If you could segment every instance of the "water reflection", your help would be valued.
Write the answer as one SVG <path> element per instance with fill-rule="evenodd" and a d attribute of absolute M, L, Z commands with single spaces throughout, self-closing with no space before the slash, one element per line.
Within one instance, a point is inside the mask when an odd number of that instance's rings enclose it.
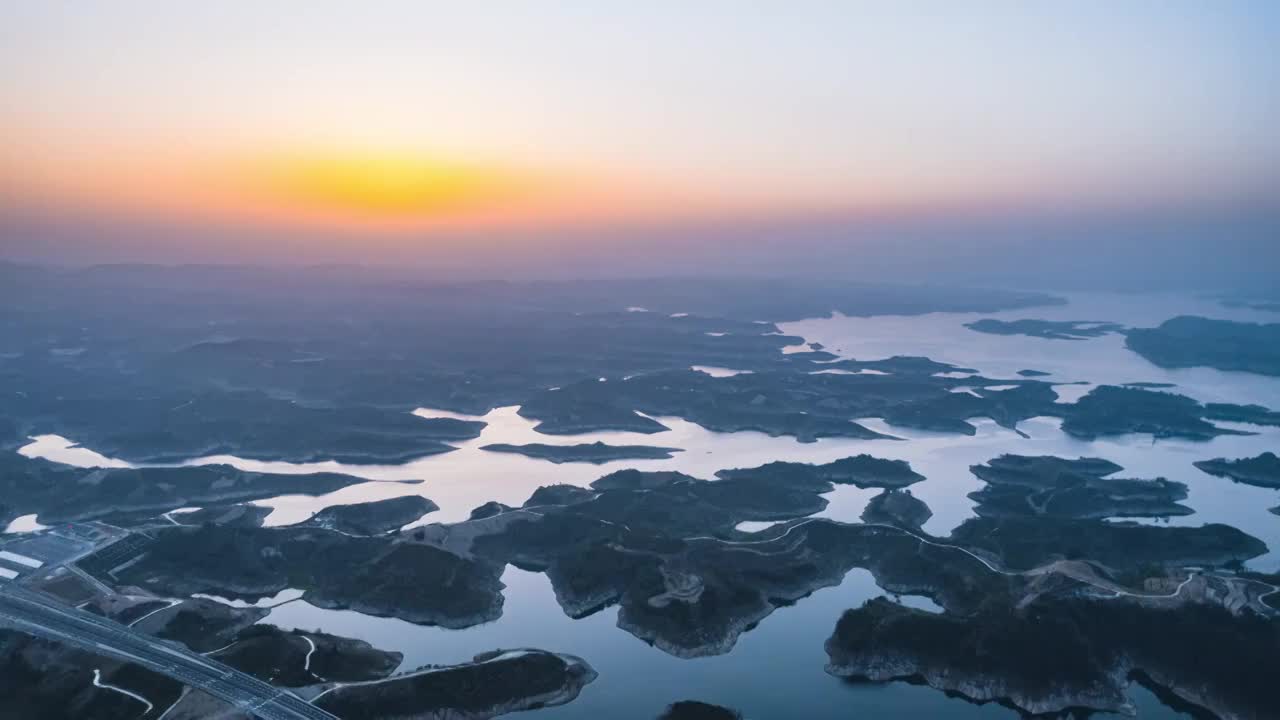
<path fill-rule="evenodd" d="M 20 516 L 11 521 L 2 533 L 6 534 L 10 534 L 34 532 L 46 529 L 49 527 L 36 522 L 36 514 L 27 514 L 29 515 Z"/>
<path fill-rule="evenodd" d="M 600 676 L 570 705 L 537 711 L 538 718 L 584 720 L 605 717 L 655 719 L 667 704 L 682 699 L 696 699 L 737 708 L 748 718 L 834 718 L 867 717 L 926 718 L 1019 718 L 1018 712 L 995 704 L 978 706 L 925 687 L 902 683 L 854 684 L 829 676 L 822 670 L 827 660 L 823 645 L 843 611 L 883 594 L 867 570 L 854 569 L 839 586 L 820 589 L 789 607 L 780 608 L 757 627 L 742 635 L 731 654 L 691 659 L 675 658 L 616 628 L 616 606 L 574 621 L 560 610 L 547 577 L 508 567 L 503 576 L 508 600 L 500 620 L 462 631 L 414 625 L 397 619 L 371 617 L 349 611 L 321 609 L 300 601 L 276 607 L 264 621 L 290 629 L 316 630 L 363 639 L 377 646 L 405 654 L 401 669 L 411 669 L 427 663 L 461 663 L 486 650 L 528 646 L 586 657 Z M 1139 687 L 1132 692 L 1144 718 L 1178 717 Z M 899 600 L 911 606 L 936 612 L 931 600 L 907 595 Z"/>
<path fill-rule="evenodd" d="M 914 495 L 927 503 L 934 514 L 923 528 L 934 535 L 945 535 L 973 513 L 969 494 L 982 486 L 968 469 L 1003 453 L 1102 457 L 1124 466 L 1121 477 L 1164 477 L 1187 484 L 1194 514 L 1170 519 L 1170 524 L 1197 525 L 1214 522 L 1227 523 L 1263 540 L 1271 551 L 1248 564 L 1267 573 L 1280 570 L 1280 523 L 1268 509 L 1280 503 L 1277 492 L 1206 475 L 1191 465 L 1194 461 L 1218 457 L 1247 457 L 1280 447 L 1280 428 L 1222 423 L 1257 435 L 1222 435 L 1208 442 L 1152 439 L 1149 435 L 1126 435 L 1086 441 L 1063 434 L 1058 418 L 1033 418 L 1018 425 L 1025 438 L 986 419 L 974 419 L 975 436 L 903 429 L 873 418 L 858 421 L 875 431 L 906 438 L 908 442 L 827 438 L 811 444 L 755 432 L 715 433 L 678 418 L 658 418 L 671 429 L 653 436 L 611 431 L 568 437 L 540 435 L 513 407 L 497 409 L 482 417 L 488 424 L 480 438 L 459 444 L 459 450 L 399 465 L 350 465 L 334 462 L 296 464 L 211 455 L 186 464 L 226 463 L 245 470 L 280 473 L 342 472 L 376 481 L 350 486 L 322 496 L 285 495 L 254 503 L 272 509 L 265 523 L 275 526 L 302 522 L 325 507 L 417 494 L 430 498 L 441 507 L 417 523 L 463 521 L 475 507 L 492 500 L 519 506 L 540 486 L 561 483 L 583 486 L 615 469 L 675 470 L 710 479 L 718 469 L 755 466 L 776 460 L 827 462 L 860 453 L 907 461 L 928 479 L 911 487 Z M 615 461 L 601 465 L 552 463 L 519 455 L 483 452 L 479 447 L 493 442 L 571 444 L 597 441 L 620 443 L 653 443 L 685 449 L 671 459 Z M 22 449 L 23 454 L 81 466 L 128 466 L 72 445 L 58 436 L 42 436 Z M 875 491 L 842 485 L 826 496 L 829 506 L 818 515 L 854 523 Z M 421 484 L 375 482 L 424 479 Z"/>
<path fill-rule="evenodd" d="M 1052 340 L 1016 335 L 1005 336 L 981 333 L 968 329 L 963 324 L 982 318 L 1009 320 L 1032 318 L 1058 321 L 1086 319 L 1113 321 L 1129 327 L 1153 327 L 1178 315 L 1198 315 L 1211 318 L 1249 322 L 1277 322 L 1276 314 L 1242 308 L 1228 308 L 1212 300 L 1181 296 L 1097 293 L 1069 295 L 1069 304 L 990 313 L 934 313 L 920 316 L 832 317 L 779 324 L 784 333 L 822 344 L 827 351 L 848 358 L 867 360 L 896 355 L 916 355 L 979 370 L 988 377 L 1013 377 L 1024 368 L 1051 373 L 1044 380 L 1055 382 L 1086 380 L 1098 385 L 1148 381 L 1175 383 L 1174 389 L 1204 402 L 1256 403 L 1280 408 L 1280 378 L 1224 371 L 1207 368 L 1161 369 L 1124 347 L 1124 336 L 1118 333 L 1085 340 Z"/>

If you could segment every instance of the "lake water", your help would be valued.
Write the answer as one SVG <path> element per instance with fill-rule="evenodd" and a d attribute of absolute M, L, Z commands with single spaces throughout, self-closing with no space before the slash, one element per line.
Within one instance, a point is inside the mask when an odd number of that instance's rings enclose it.
<path fill-rule="evenodd" d="M 708 658 L 677 659 L 616 628 L 616 606 L 575 621 L 561 612 L 546 576 L 509 567 L 503 576 L 508 600 L 502 617 L 494 622 L 460 631 L 420 626 L 394 619 L 374 618 L 349 611 L 325 610 L 298 600 L 276 608 L 265 621 L 289 629 L 318 630 L 362 638 L 377 646 L 405 654 L 402 670 L 425 664 L 466 662 L 480 652 L 501 648 L 533 647 L 585 657 L 600 675 L 573 703 L 533 713 L 540 719 L 593 720 L 604 717 L 653 720 L 672 701 L 694 699 L 735 707 L 748 718 L 808 718 L 813 720 L 859 718 L 1019 718 L 1019 713 L 996 704 L 977 705 L 924 687 L 901 683 L 874 684 L 846 682 L 826 674 L 823 644 L 843 611 L 883 594 L 866 570 L 852 570 L 839 586 L 821 589 L 794 605 L 778 609 L 753 630 L 742 635 L 732 653 Z M 1187 717 L 1166 708 L 1147 690 L 1135 685 L 1131 693 L 1142 718 Z M 905 604 L 932 609 L 931 601 L 906 596 Z"/>
<path fill-rule="evenodd" d="M 328 506 L 420 493 L 441 507 L 418 522 L 456 522 L 487 500 L 519 505 L 539 486 L 556 483 L 583 485 L 615 469 L 678 470 L 709 479 L 717 469 L 753 466 L 776 460 L 825 462 L 861 452 L 907 461 L 928 479 L 911 488 L 935 513 L 924 529 L 943 536 L 973 513 L 968 494 L 981 486 L 967 468 L 1003 453 L 1104 457 L 1125 467 L 1120 477 L 1164 477 L 1188 484 L 1191 515 L 1164 521 L 1185 526 L 1224 521 L 1263 540 L 1272 551 L 1249 564 L 1260 571 L 1280 571 L 1280 519 L 1266 510 L 1280 503 L 1280 493 L 1209 476 L 1192 467 L 1194 460 L 1245 457 L 1280 448 L 1280 429 L 1231 424 L 1256 436 L 1222 436 L 1208 442 L 1160 440 L 1137 434 L 1085 442 L 1063 434 L 1056 418 L 1034 418 L 1019 425 L 1026 438 L 986 420 L 977 420 L 973 437 L 907 430 L 869 419 L 863 424 L 907 441 L 831 439 L 806 444 L 756 433 L 714 433 L 677 418 L 657 418 L 672 429 L 655 435 L 609 432 L 569 437 L 541 435 L 513 407 L 496 409 L 482 417 L 488 424 L 480 438 L 460 444 L 457 451 L 395 466 L 262 462 L 223 456 L 194 459 L 191 465 L 224 462 L 246 470 L 287 473 L 343 472 L 371 480 L 321 497 L 284 496 L 257 503 L 271 509 L 268 525 L 293 524 Z M 945 717 L 1017 717 L 1014 711 L 992 704 L 977 706 L 926 688 L 900 683 L 876 685 L 846 683 L 825 674 L 823 646 L 841 612 L 881 593 L 867 572 L 855 569 L 838 587 L 824 589 L 767 617 L 724 656 L 686 660 L 674 658 L 615 628 L 616 607 L 576 621 L 563 615 L 544 576 L 507 568 L 504 616 L 498 621 L 466 630 L 446 630 L 288 602 L 273 609 L 266 622 L 356 637 L 405 654 L 404 669 L 427 663 L 461 662 L 489 649 L 529 646 L 583 656 L 601 675 L 575 703 L 534 713 L 545 718 L 655 718 L 670 701 L 694 699 L 734 706 L 750 718 Z M 1230 308 L 1194 298 L 1111 295 L 1072 296 L 1070 305 L 988 314 L 938 313 L 916 317 L 826 318 L 783 324 L 782 330 L 848 359 L 871 360 L 896 355 L 919 355 L 976 369 L 988 378 L 1016 378 L 1022 368 L 1048 372 L 1047 381 L 1104 383 L 1165 382 L 1197 400 L 1260 404 L 1280 409 L 1280 379 L 1206 369 L 1162 370 L 1125 349 L 1120 335 L 1075 341 L 981 334 L 962 325 L 981 317 L 1112 321 L 1131 326 L 1153 326 L 1180 313 L 1274 323 L 1277 314 Z M 493 442 L 572 444 L 597 441 L 682 447 L 673 459 L 559 465 L 518 455 L 483 452 L 479 447 Z M 20 452 L 81 466 L 126 466 L 56 436 L 41 436 Z M 831 493 L 821 516 L 854 522 L 877 491 L 844 486 Z M 1181 717 L 1136 686 L 1132 695 L 1141 717 Z M 1092 386 L 1058 386 L 1060 399 L 1072 402 Z M 424 408 L 418 415 L 471 418 Z M 907 603 L 929 608 L 928 600 L 907 598 Z M 414 486 L 380 481 L 423 480 Z"/>

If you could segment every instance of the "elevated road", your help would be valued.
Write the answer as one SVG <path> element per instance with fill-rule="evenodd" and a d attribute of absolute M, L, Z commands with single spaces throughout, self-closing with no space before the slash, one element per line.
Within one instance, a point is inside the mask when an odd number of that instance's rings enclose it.
<path fill-rule="evenodd" d="M 275 687 L 254 677 L 191 651 L 184 646 L 147 635 L 104 617 L 63 605 L 50 598 L 14 584 L 0 585 L 0 624 L 34 635 L 58 641 L 94 653 L 134 663 L 190 686 L 204 691 L 264 720 L 336 720 L 335 716 L 303 700 L 289 691 Z"/>

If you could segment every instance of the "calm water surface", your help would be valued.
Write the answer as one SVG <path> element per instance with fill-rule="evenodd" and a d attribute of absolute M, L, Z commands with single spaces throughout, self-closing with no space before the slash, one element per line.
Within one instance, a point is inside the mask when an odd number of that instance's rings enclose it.
<path fill-rule="evenodd" d="M 478 653 L 495 648 L 534 647 L 586 657 L 600 675 L 572 704 L 536 711 L 536 717 L 593 720 L 605 717 L 654 720 L 671 701 L 694 699 L 735 707 L 748 718 L 950 718 L 1019 718 L 1019 713 L 993 703 L 978 705 L 924 687 L 901 683 L 851 683 L 829 676 L 822 670 L 827 660 L 823 647 L 842 611 L 883 594 L 867 570 L 852 570 L 839 586 L 821 589 L 790 607 L 780 608 L 740 639 L 731 654 L 705 658 L 677 659 L 616 628 L 617 608 L 609 608 L 575 621 L 559 610 L 547 577 L 509 567 L 504 575 L 508 600 L 502 618 L 492 623 L 460 631 L 418 626 L 394 619 L 373 618 L 348 611 L 324 610 L 299 601 L 277 607 L 265 621 L 280 626 L 362 637 L 376 646 L 405 653 L 402 669 L 412 669 L 422 664 L 465 662 Z M 1186 717 L 1165 707 L 1145 689 L 1133 685 L 1132 697 L 1143 719 Z M 904 603 L 928 609 L 934 607 L 928 599 L 905 597 Z"/>

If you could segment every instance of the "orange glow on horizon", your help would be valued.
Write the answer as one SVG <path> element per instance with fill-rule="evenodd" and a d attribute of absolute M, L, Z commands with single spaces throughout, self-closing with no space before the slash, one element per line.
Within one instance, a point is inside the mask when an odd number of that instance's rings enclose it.
<path fill-rule="evenodd" d="M 246 204 L 278 209 L 282 214 L 296 213 L 301 217 L 349 218 L 355 220 L 402 222 L 422 222 L 473 215 L 500 214 L 547 195 L 547 182 L 513 172 L 398 153 L 295 153 L 246 162 L 229 180 L 230 186 L 245 193 Z"/>
<path fill-rule="evenodd" d="M 696 228 L 702 223 L 894 217 L 993 212 L 1054 202 L 1058 198 L 1083 194 L 1078 188 L 1056 187 L 1024 178 L 1013 187 L 973 181 L 960 192 L 946 182 L 924 182 L 877 175 L 868 166 L 866 179 L 843 184 L 824 195 L 799 185 L 721 185 L 711 188 L 664 177 L 640 178 L 620 172 L 523 167 L 494 160 L 458 160 L 458 156 L 401 148 L 295 147 L 263 141 L 239 145 L 188 146 L 172 139 L 134 137 L 131 141 L 85 138 L 72 142 L 32 132 L 0 144 L 0 204 L 28 208 L 54 216 L 69 212 L 95 217 L 171 221 L 199 227 L 241 228 L 337 234 L 364 240 L 379 234 L 390 242 L 419 242 L 435 234 L 573 229 L 666 228 L 683 223 Z"/>
<path fill-rule="evenodd" d="M 163 149 L 146 142 L 111 147 L 52 145 L 43 143 L 15 144 L 0 149 L 0 199 L 58 212 L 59 208 L 87 210 L 109 216 L 134 216 L 225 224 L 245 224 L 288 229 L 414 234 L 422 231 L 504 229 L 635 221 L 666 214 L 677 217 L 704 213 L 712 205 L 685 192 L 650 189 L 625 180 L 462 161 L 407 150 L 309 150 Z"/>

